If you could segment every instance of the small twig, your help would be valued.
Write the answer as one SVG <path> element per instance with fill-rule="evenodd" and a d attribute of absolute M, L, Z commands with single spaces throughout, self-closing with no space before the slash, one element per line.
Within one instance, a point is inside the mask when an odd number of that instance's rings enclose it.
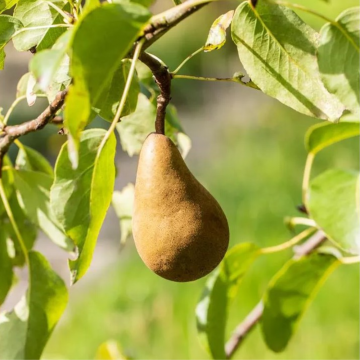
<path fill-rule="evenodd" d="M 174 79 L 181 79 L 196 80 L 201 81 L 222 82 L 232 82 L 239 83 L 239 84 L 259 90 L 259 87 L 254 83 L 251 80 L 246 82 L 246 81 L 241 80 L 241 78 L 237 77 L 228 78 L 212 77 L 206 77 L 187 75 L 179 75 L 175 74 L 171 76 Z"/>
<path fill-rule="evenodd" d="M 264 254 L 275 253 L 289 248 L 292 247 L 299 242 L 307 237 L 316 230 L 315 228 L 311 227 L 298 234 L 288 241 L 279 245 L 263 248 L 261 249 L 261 253 Z"/>
<path fill-rule="evenodd" d="M 254 327 L 257 323 L 261 317 L 263 312 L 263 303 L 260 301 L 246 317 L 243 322 L 238 325 L 229 341 L 226 344 L 225 351 L 227 358 L 230 358 L 235 352 L 244 338 Z"/>
<path fill-rule="evenodd" d="M 141 61 L 146 65 L 147 65 L 154 75 L 155 81 L 158 86 L 160 90 L 160 94 L 157 98 L 157 113 L 156 117 L 155 126 L 156 133 L 161 134 L 165 134 L 165 124 L 166 108 L 169 103 L 171 99 L 171 76 L 168 70 L 168 67 L 155 57 L 145 52 L 140 55 L 139 60 Z"/>
<path fill-rule="evenodd" d="M 315 227 L 316 226 L 316 222 L 313 220 L 308 218 L 300 217 L 287 217 L 285 220 L 285 224 L 291 229 L 292 229 L 297 225 L 303 225 L 311 227 Z"/>
<path fill-rule="evenodd" d="M 53 101 L 36 119 L 28 121 L 18 125 L 14 125 L 10 126 L 5 125 L 1 130 L 3 135 L 0 139 L 0 179 L 1 175 L 2 160 L 4 156 L 7 152 L 10 146 L 14 141 L 16 139 L 31 132 L 39 130 L 43 128 L 55 117 L 56 113 L 60 110 L 64 103 L 67 92 L 67 89 L 58 93 Z"/>
<path fill-rule="evenodd" d="M 326 240 L 326 235 L 321 231 L 317 231 L 317 232 L 301 245 L 295 246 L 294 249 L 294 254 L 295 252 L 294 258 L 297 259 L 301 257 L 309 254 Z"/>
<path fill-rule="evenodd" d="M 307 199 L 306 198 L 310 180 L 312 166 L 315 156 L 313 153 L 309 153 L 307 157 L 305 166 L 302 184 L 302 198 L 303 204 L 306 204 L 307 203 Z"/>
<path fill-rule="evenodd" d="M 181 68 L 191 59 L 196 55 L 204 51 L 204 46 L 202 46 L 202 47 L 198 49 L 184 59 L 180 64 L 175 70 L 171 72 L 172 76 L 173 76 L 178 73 Z"/>
<path fill-rule="evenodd" d="M 261 318 L 263 313 L 263 303 L 259 302 L 248 315 L 243 322 L 238 325 L 232 335 L 230 339 L 227 343 L 225 347 L 225 351 L 227 358 L 231 358 L 243 340 L 255 326 Z M 326 240 L 326 236 L 322 231 L 318 231 L 312 236 L 303 244 L 299 246 L 294 247 L 295 256 L 292 258 L 297 259 L 303 256 L 307 255 L 313 251 Z"/>

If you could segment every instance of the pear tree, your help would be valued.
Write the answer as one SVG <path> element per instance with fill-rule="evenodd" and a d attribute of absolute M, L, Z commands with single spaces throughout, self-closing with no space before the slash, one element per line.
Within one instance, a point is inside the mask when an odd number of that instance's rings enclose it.
<path fill-rule="evenodd" d="M 16 51 L 31 53 L 28 71 L 19 79 L 13 103 L 0 117 L 0 306 L 4 303 L 16 282 L 14 272 L 15 268 L 26 268 L 28 272 L 28 291 L 12 311 L 0 313 L 0 359 L 39 359 L 68 302 L 68 287 L 39 249 L 33 248 L 40 230 L 57 246 L 68 253 L 69 278 L 74 286 L 88 271 L 107 211 L 112 205 L 120 219 L 122 246 L 132 233 L 140 257 L 155 274 L 169 280 L 181 282 L 194 281 L 210 273 L 195 311 L 199 338 L 213 359 L 231 358 L 255 325 L 259 324 L 265 345 L 274 352 L 284 351 L 298 327 L 298 323 L 322 284 L 337 267 L 360 263 L 359 174 L 357 170 L 328 169 L 315 177 L 311 175 L 316 156 L 324 149 L 345 139 L 359 136 L 359 86 L 360 18 L 359 7 L 348 8 L 333 19 L 304 6 L 283 0 L 251 0 L 232 2 L 217 0 L 166 0 L 169 10 L 155 14 L 150 11 L 153 0 L 0 0 L 0 71 L 8 71 L 7 44 L 11 42 Z M 289 219 L 288 223 L 295 232 L 294 238 L 270 247 L 260 247 L 253 243 L 241 242 L 228 249 L 231 230 L 220 204 L 192 174 L 184 160 L 191 146 L 172 101 L 171 84 L 176 81 L 233 82 L 251 92 L 261 92 L 300 113 L 319 121 L 304 134 L 308 156 L 303 170 L 301 216 Z M 153 43 L 161 42 L 163 35 L 206 6 L 213 6 L 221 1 L 228 11 L 215 19 L 202 46 L 189 55 L 173 70 L 148 49 Z M 288 249 L 294 252 L 273 277 L 254 308 L 238 325 L 228 340 L 225 335 L 230 306 L 248 270 L 258 259 Z M 231 41 L 246 73 L 236 73 L 227 77 L 207 77 L 183 73 L 183 65 L 202 52 L 220 51 L 226 41 Z M 23 143 L 22 138 L 31 132 L 36 136 L 46 127 L 51 127 L 67 138 L 53 167 L 43 154 Z M 129 155 L 140 154 L 136 184 L 127 186 L 123 191 L 114 190 L 116 176 L 122 176 L 114 166 L 118 141 Z M 22 101 L 32 106 L 38 98 L 46 98 L 47 106 L 37 117 L 12 125 L 12 112 Z M 303 13 L 321 18 L 325 23 L 319 33 L 301 18 Z M 103 120 L 106 129 L 92 126 L 95 118 Z M 10 148 L 17 149 L 16 159 L 9 156 Z"/>

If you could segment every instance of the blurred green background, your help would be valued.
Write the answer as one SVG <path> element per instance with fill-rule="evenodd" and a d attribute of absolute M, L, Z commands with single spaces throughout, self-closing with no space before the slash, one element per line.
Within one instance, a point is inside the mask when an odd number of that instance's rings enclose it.
<path fill-rule="evenodd" d="M 231 245 L 250 241 L 262 246 L 274 245 L 289 239 L 292 235 L 284 225 L 283 217 L 300 215 L 295 207 L 301 203 L 301 181 L 306 155 L 303 138 L 307 128 L 318 121 L 297 113 L 255 90 L 230 83 L 206 83 L 180 79 L 173 82 L 173 103 L 177 106 L 180 118 L 193 143 L 187 162 L 191 170 L 219 201 L 228 217 L 231 234 Z M 205 359 L 209 357 L 197 339 L 194 311 L 206 280 L 180 284 L 168 282 L 151 273 L 141 261 L 131 240 L 120 252 L 118 223 L 111 209 L 98 244 L 93 265 L 86 280 L 70 289 L 70 302 L 66 313 L 54 332 L 46 348 L 43 358 L 92 359 L 101 343 L 109 339 L 118 341 L 126 354 L 136 359 Z M 328 280 L 322 288 L 302 320 L 296 335 L 284 353 L 275 354 L 266 349 L 257 326 L 233 358 L 255 359 L 359 359 L 359 266 L 341 266 Z M 204 44 L 210 25 L 217 16 L 236 7 L 238 1 L 225 1 L 209 5 L 171 31 L 150 50 L 174 69 L 185 57 Z M 259 300 L 270 278 L 291 255 L 290 251 L 261 257 L 246 276 L 230 312 L 227 336 Z M 206 76 L 231 76 L 234 72 L 242 70 L 235 47 L 229 38 L 222 50 L 196 56 L 181 70 L 182 74 Z M 359 152 L 358 138 L 332 146 L 319 155 L 314 164 L 313 176 L 329 167 L 354 168 L 358 166 Z M 46 152 L 52 162 L 64 138 L 57 135 L 54 127 L 35 135 L 26 137 L 24 142 Z M 305 1 L 297 1 L 333 19 L 347 7 L 359 5 L 356 0 Z M 135 178 L 137 156 L 131 159 L 119 149 L 117 191 Z M 11 121 L 20 122 L 34 116 L 45 104 L 40 101 L 31 111 L 24 105 L 18 107 Z M 308 14 L 298 14 L 318 30 L 324 22 Z M 157 12 L 171 5 L 171 0 L 159 0 L 152 9 Z M 113 256 L 107 257 L 101 250 L 102 246 L 109 249 Z M 3 90 L 2 97 L 7 105 L 12 101 Z M 100 119 L 95 125 L 104 126 Z"/>

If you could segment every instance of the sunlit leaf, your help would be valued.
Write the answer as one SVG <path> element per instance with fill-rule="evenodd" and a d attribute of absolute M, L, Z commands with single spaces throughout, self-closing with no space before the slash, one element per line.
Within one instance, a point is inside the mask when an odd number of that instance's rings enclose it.
<path fill-rule="evenodd" d="M 0 305 L 3 303 L 11 287 L 13 278 L 12 261 L 9 255 L 7 245 L 6 237 L 6 233 L 1 228 L 0 233 Z"/>
<path fill-rule="evenodd" d="M 78 166 L 79 149 L 81 132 L 89 122 L 91 111 L 91 106 L 88 91 L 82 82 L 78 82 L 76 87 L 74 84 L 69 86 L 64 113 L 64 124 L 69 133 L 68 136 L 68 154 L 73 168 L 76 169 Z"/>
<path fill-rule="evenodd" d="M 74 242 L 78 248 L 79 256 L 77 260 L 70 262 L 73 283 L 79 280 L 86 272 L 91 262 L 93 253 L 99 233 L 111 200 L 115 178 L 115 168 L 114 163 L 116 140 L 113 133 L 99 154 L 99 147 L 106 133 L 103 129 L 92 129 L 85 131 L 81 134 L 79 152 L 79 166 L 73 170 L 69 157 L 67 144 L 63 145 L 56 162 L 54 183 L 51 190 L 51 206 L 56 217 L 65 230 L 67 234 Z"/>
<path fill-rule="evenodd" d="M 123 191 L 114 191 L 112 198 L 112 204 L 115 210 L 116 214 L 119 219 L 120 223 L 121 235 L 120 242 L 123 246 L 126 241 L 132 234 L 132 216 L 133 212 L 134 192 L 134 185 L 130 183 L 121 190 Z"/>
<path fill-rule="evenodd" d="M 191 140 L 184 130 L 182 126 L 176 109 L 174 105 L 170 104 L 167 108 L 165 122 L 165 132 L 168 137 L 176 144 L 183 158 L 185 158 L 190 150 L 192 145 Z"/>
<path fill-rule="evenodd" d="M 204 51 L 209 52 L 214 50 L 219 49 L 225 44 L 226 40 L 226 30 L 230 25 L 233 18 L 234 13 L 233 9 L 225 14 L 222 15 L 215 20 L 210 29 L 208 37 L 205 44 Z"/>
<path fill-rule="evenodd" d="M 63 280 L 53 271 L 44 256 L 37 252 L 29 251 L 30 273 L 30 288 L 28 292 L 16 306 L 12 312 L 0 314 L 0 358 L 12 360 L 19 359 L 39 359 L 48 339 L 66 307 L 68 299 L 68 295 L 66 287 Z"/>
<path fill-rule="evenodd" d="M 96 105 L 95 104 L 96 111 L 101 117 L 109 121 L 112 121 L 118 108 L 121 96 L 124 90 L 126 81 L 130 70 L 131 61 L 127 59 L 122 61 L 119 67 L 115 72 L 111 80 L 102 93 Z M 135 111 L 140 90 L 138 79 L 135 75 L 132 80 L 131 84 L 122 114 L 122 117 L 130 114 Z"/>
<path fill-rule="evenodd" d="M 20 170 L 18 171 L 14 171 L 15 184 L 19 203 L 21 207 L 31 220 L 33 222 L 44 231 L 55 244 L 68 251 L 73 251 L 74 246 L 70 239 L 65 235 L 60 225 L 56 220 L 51 210 L 49 197 L 50 193 L 50 188 L 54 179 L 45 173 L 25 170 Z"/>
<path fill-rule="evenodd" d="M 6 10 L 9 9 L 15 5 L 19 1 L 17 0 L 1 0 L 0 5 L 0 13 L 1 13 Z"/>
<path fill-rule="evenodd" d="M 58 12 L 45 1 L 39 0 L 19 0 L 14 12 L 14 17 L 21 21 L 24 28 L 28 28 L 48 26 L 52 25 L 56 21 L 59 16 L 62 18 Z M 47 42 L 42 48 L 43 49 L 51 47 L 56 40 L 67 28 L 40 28 L 22 31 L 13 37 L 13 41 L 15 48 L 19 51 L 26 51 L 38 45 L 45 37 L 47 35 L 51 41 L 49 39 Z M 65 2 L 61 0 L 57 1 L 52 1 L 55 5 L 61 9 L 65 6 Z"/>
<path fill-rule="evenodd" d="M 290 9 L 263 1 L 259 1 L 255 9 L 249 2 L 242 3 L 236 10 L 232 23 L 232 37 L 238 49 L 240 60 L 251 79 L 264 93 L 273 97 L 290 107 L 304 114 L 314 117 L 333 121 L 341 117 L 344 107 L 336 97 L 328 92 L 322 82 L 318 68 L 316 54 L 318 35 L 312 28 L 305 23 Z"/>
<path fill-rule="evenodd" d="M 320 151 L 326 147 L 331 145 L 335 143 L 349 138 L 360 135 L 360 124 L 355 122 L 342 122 L 334 124 L 324 123 L 314 125 L 307 131 L 305 140 L 305 144 L 308 152 L 315 154 Z"/>
<path fill-rule="evenodd" d="M 5 53 L 4 48 L 5 46 L 9 41 L 13 35 L 22 25 L 20 21 L 11 16 L 7 15 L 0 15 L 0 70 L 4 69 Z"/>
<path fill-rule="evenodd" d="M 96 106 L 107 86 L 118 85 L 110 83 L 122 60 L 129 51 L 142 29 L 147 23 L 151 15 L 147 9 L 139 5 L 131 3 L 122 3 L 120 4 L 105 4 L 91 11 L 76 24 L 72 40 L 71 53 L 71 73 L 74 78 L 73 93 L 66 102 L 70 101 L 74 104 L 79 100 L 74 96 L 80 93 L 81 110 L 75 106 L 70 107 L 65 113 L 66 124 L 71 124 L 70 132 L 73 144 L 73 154 L 72 160 L 75 168 L 76 164 L 76 153 L 78 146 L 80 134 L 87 122 L 91 105 Z M 114 98 L 108 101 L 113 104 Z M 110 116 L 107 112 L 106 117 Z"/>
<path fill-rule="evenodd" d="M 41 90 L 37 88 L 36 84 L 36 80 L 30 71 L 29 73 L 24 74 L 20 79 L 17 85 L 17 89 L 16 96 L 18 98 L 24 96 L 26 96 L 28 106 L 33 106 L 35 102 L 38 94 L 45 94 Z"/>
<path fill-rule="evenodd" d="M 148 134 L 154 131 L 154 125 L 156 114 L 156 107 L 149 101 L 145 95 L 139 94 L 137 106 L 135 112 L 122 118 L 120 123 L 117 124 L 117 129 L 119 133 L 122 147 L 124 151 L 126 151 L 131 156 L 140 152 L 143 143 Z"/>
<path fill-rule="evenodd" d="M 133 45 L 133 43 L 150 17 L 148 10 L 143 7 L 136 4 L 128 3 L 122 4 L 107 4 L 95 9 L 89 13 L 77 24 L 72 41 L 72 51 L 71 72 L 75 79 L 75 83 L 80 80 L 85 84 L 88 89 L 92 105 L 96 103 L 107 84 L 109 84 L 115 72 L 119 67 L 122 60 Z M 121 32 L 121 37 L 117 36 Z M 87 40 L 91 37 L 91 42 Z"/>
<path fill-rule="evenodd" d="M 239 285 L 244 275 L 250 266 L 260 254 L 260 249 L 255 244 L 249 243 L 243 243 L 232 248 L 228 253 L 216 271 L 209 277 L 206 287 L 198 304 L 196 310 L 197 326 L 200 339 L 202 343 L 214 359 L 225 359 L 225 331 L 228 314 L 229 306 L 237 293 Z"/>
<path fill-rule="evenodd" d="M 355 7 L 346 10 L 340 14 L 334 23 L 328 23 L 324 25 L 320 32 L 320 45 L 318 48 L 318 61 L 321 77 L 327 89 L 338 97 L 345 106 L 348 112 L 343 118 L 358 121 L 360 116 L 360 93 L 359 89 L 360 77 L 359 68 L 360 36 L 360 7 Z"/>
<path fill-rule="evenodd" d="M 323 173 L 311 181 L 307 197 L 307 206 L 311 217 L 326 234 L 328 238 L 334 242 L 338 247 L 350 253 L 359 254 L 360 250 L 360 235 L 359 190 L 359 172 L 351 171 L 332 169 Z"/>
<path fill-rule="evenodd" d="M 120 123 L 116 125 L 119 133 L 122 147 L 131 156 L 140 152 L 143 143 L 148 135 L 155 130 L 156 107 L 154 103 L 149 100 L 146 96 L 140 93 L 139 96 L 137 106 L 135 112 L 122 118 Z M 167 109 L 165 128 L 165 133 L 178 147 L 183 156 L 187 154 L 191 146 L 191 141 L 184 133 L 182 127 L 178 118 L 175 106 L 169 105 Z"/>
<path fill-rule="evenodd" d="M 38 44 L 36 48 L 37 52 L 44 51 L 42 50 L 53 48 L 61 49 L 61 45 L 63 45 L 59 41 L 61 37 L 66 40 L 70 38 L 66 34 L 71 32 L 72 28 L 59 27 L 57 28 L 49 28 L 47 32 L 46 32 L 41 40 Z M 65 20 L 62 14 L 58 13 L 55 17 L 53 21 L 52 26 L 59 24 L 64 24 Z M 71 9 L 70 4 L 65 1 L 65 6 L 61 2 L 60 7 L 63 12 L 71 14 Z M 60 4 L 54 3 L 58 6 Z M 64 43 L 63 39 L 62 43 Z"/>
<path fill-rule="evenodd" d="M 317 291 L 331 273 L 340 263 L 334 255 L 328 254 L 312 253 L 311 255 L 295 260 L 288 261 L 285 265 L 274 277 L 271 281 L 265 293 L 263 301 L 264 307 L 261 324 L 261 327 L 264 339 L 268 347 L 275 352 L 283 351 L 294 334 L 301 318 L 315 296 Z"/>
<path fill-rule="evenodd" d="M 31 60 L 29 66 L 32 73 L 35 77 L 36 81 L 41 89 L 45 92 L 49 91 L 49 86 L 53 83 L 55 79 L 55 75 L 63 70 L 62 68 L 65 58 L 71 36 L 71 31 L 68 31 L 58 38 L 52 49 L 48 49 L 37 53 L 34 56 Z M 66 73 L 68 73 L 68 69 L 66 69 Z"/>
<path fill-rule="evenodd" d="M 53 75 L 52 80 L 46 92 L 49 102 L 52 102 L 55 98 L 58 93 L 59 92 L 66 89 L 70 84 L 71 83 L 70 70 L 69 71 L 70 65 L 70 60 L 68 55 L 65 55 L 61 62 L 56 71 Z"/>
<path fill-rule="evenodd" d="M 45 91 L 49 85 L 51 81 L 53 75 L 58 67 L 61 63 L 64 56 L 63 51 L 51 49 L 52 50 L 45 50 L 36 54 L 33 58 L 30 63 L 30 69 L 35 76 L 39 84 L 41 89 Z"/>

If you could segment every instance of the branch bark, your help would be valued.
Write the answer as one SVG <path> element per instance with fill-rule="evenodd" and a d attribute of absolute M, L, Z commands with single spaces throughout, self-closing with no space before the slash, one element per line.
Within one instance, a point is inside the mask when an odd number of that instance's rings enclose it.
<path fill-rule="evenodd" d="M 244 339 L 251 331 L 259 321 L 261 319 L 263 312 L 263 303 L 259 302 L 248 315 L 244 320 L 244 321 L 237 326 L 228 342 L 226 343 L 225 350 L 226 355 L 229 360 L 236 351 Z M 294 247 L 294 251 L 295 253 L 293 258 L 296 259 L 307 255 L 313 251 L 326 240 L 326 236 L 322 231 L 318 231 L 307 240 L 302 245 Z"/>
<path fill-rule="evenodd" d="M 160 14 L 153 16 L 149 25 L 145 27 L 144 31 L 144 35 L 146 40 L 144 44 L 143 49 L 147 48 L 180 22 L 206 5 L 215 0 L 187 0 L 181 4 L 170 9 Z"/>
<path fill-rule="evenodd" d="M 45 127 L 56 115 L 63 105 L 67 94 L 67 89 L 58 93 L 53 101 L 36 119 L 28 121 L 18 125 L 10 125 L 4 126 L 1 130 L 3 134 L 0 140 L 0 178 L 1 176 L 2 161 L 4 156 L 7 152 L 10 146 L 14 141 L 16 139 L 31 132 L 39 130 Z"/>

